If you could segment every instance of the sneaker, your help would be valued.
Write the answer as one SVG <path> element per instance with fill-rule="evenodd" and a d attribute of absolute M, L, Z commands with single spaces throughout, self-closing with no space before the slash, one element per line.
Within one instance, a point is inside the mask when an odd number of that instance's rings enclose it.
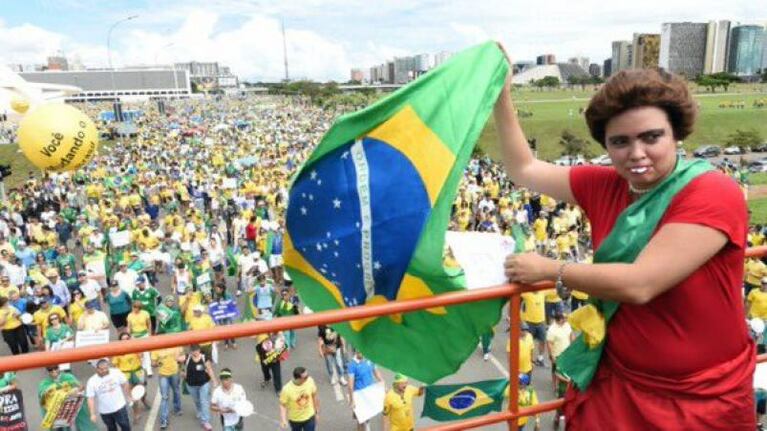
<path fill-rule="evenodd" d="M 204 423 L 203 422 L 202 427 L 205 431 L 211 431 L 213 430 L 212 426 L 208 423 Z"/>
<path fill-rule="evenodd" d="M 236 297 L 240 297 L 242 293 L 243 292 L 239 289 L 237 289 L 236 292 Z"/>
<path fill-rule="evenodd" d="M 485 353 L 483 356 L 483 360 L 486 361 L 488 361 L 490 356 L 489 353 Z"/>
<path fill-rule="evenodd" d="M 163 430 L 167 429 L 168 427 L 168 423 L 166 422 L 164 422 L 160 424 L 160 429 Z"/>
<path fill-rule="evenodd" d="M 342 386 L 345 386 L 349 383 L 347 381 L 343 376 L 340 380 Z"/>

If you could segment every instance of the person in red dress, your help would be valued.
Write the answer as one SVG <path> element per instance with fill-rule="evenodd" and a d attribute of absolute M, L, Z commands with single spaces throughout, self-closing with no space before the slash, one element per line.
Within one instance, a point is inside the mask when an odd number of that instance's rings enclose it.
<path fill-rule="evenodd" d="M 753 430 L 756 426 L 752 379 L 755 365 L 755 347 L 747 333 L 741 288 L 748 219 L 744 197 L 735 181 L 714 170 L 698 175 L 674 195 L 652 235 L 633 263 L 576 264 L 557 261 L 531 253 L 507 256 L 505 273 L 512 282 L 561 281 L 567 286 L 598 298 L 619 302 L 621 307 L 607 326 L 603 355 L 591 383 L 583 390 L 569 388 L 565 413 L 568 430 Z M 584 115 L 593 138 L 605 148 L 614 166 L 561 167 L 535 158 L 529 148 L 514 109 L 508 84 L 495 105 L 495 120 L 507 172 L 514 183 L 563 201 L 581 206 L 591 223 L 593 246 L 596 251 L 616 224 L 619 214 L 673 173 L 677 164 L 677 143 L 691 134 L 698 109 L 683 79 L 657 70 L 624 70 L 613 76 L 593 97 Z"/>

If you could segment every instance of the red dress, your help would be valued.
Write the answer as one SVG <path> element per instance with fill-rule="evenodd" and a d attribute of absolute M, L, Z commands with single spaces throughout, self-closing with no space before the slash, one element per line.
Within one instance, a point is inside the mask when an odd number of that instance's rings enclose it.
<path fill-rule="evenodd" d="M 724 248 L 685 280 L 644 305 L 623 304 L 608 326 L 606 347 L 597 373 L 585 392 L 569 389 L 565 410 L 568 431 L 589 430 L 754 430 L 756 425 L 753 395 L 753 375 L 755 364 L 755 347 L 747 331 L 741 290 L 742 286 L 748 215 L 742 191 L 734 181 L 720 172 L 708 172 L 693 180 L 674 197 L 657 228 L 671 222 L 703 225 L 723 232 L 730 239 Z M 593 244 L 595 251 L 610 232 L 618 216 L 630 203 L 627 182 L 612 168 L 586 166 L 573 168 L 569 177 L 573 194 L 591 222 Z"/>

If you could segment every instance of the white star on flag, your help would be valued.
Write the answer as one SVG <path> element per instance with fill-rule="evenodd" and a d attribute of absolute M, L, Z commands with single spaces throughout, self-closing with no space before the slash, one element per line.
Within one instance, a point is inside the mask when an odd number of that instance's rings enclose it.
<path fill-rule="evenodd" d="M 380 262 L 376 261 L 374 263 L 374 268 L 375 270 L 379 270 L 381 269 L 381 265 Z"/>
<path fill-rule="evenodd" d="M 317 173 L 316 170 L 312 170 L 310 174 L 310 178 L 313 180 L 317 177 Z"/>
<path fill-rule="evenodd" d="M 341 201 L 337 198 L 336 197 L 333 201 L 333 204 L 334 208 L 340 209 L 341 205 Z"/>
<path fill-rule="evenodd" d="M 305 207 L 301 207 L 300 210 L 302 215 L 307 215 L 307 208 Z"/>

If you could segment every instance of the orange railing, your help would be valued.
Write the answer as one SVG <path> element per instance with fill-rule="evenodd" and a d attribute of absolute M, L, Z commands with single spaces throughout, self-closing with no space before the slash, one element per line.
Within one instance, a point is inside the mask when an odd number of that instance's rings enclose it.
<path fill-rule="evenodd" d="M 559 399 L 520 409 L 518 405 L 519 343 L 520 293 L 549 289 L 554 286 L 550 281 L 531 285 L 512 284 L 444 294 L 431 297 L 392 302 L 378 305 L 361 306 L 265 321 L 235 324 L 204 330 L 154 336 L 147 338 L 113 342 L 103 345 L 49 352 L 39 352 L 7 357 L 0 361 L 0 372 L 25 370 L 63 363 L 68 363 L 143 351 L 251 336 L 277 331 L 313 327 L 320 325 L 415 311 L 430 308 L 500 298 L 510 298 L 509 315 L 511 319 L 509 364 L 510 385 L 508 410 L 475 418 L 428 428 L 433 431 L 463 430 L 507 421 L 509 430 L 517 430 L 517 418 L 555 410 L 563 406 L 565 400 Z M 767 255 L 767 246 L 747 249 L 745 257 L 759 257 Z M 758 356 L 758 362 L 767 362 L 767 354 Z"/>

